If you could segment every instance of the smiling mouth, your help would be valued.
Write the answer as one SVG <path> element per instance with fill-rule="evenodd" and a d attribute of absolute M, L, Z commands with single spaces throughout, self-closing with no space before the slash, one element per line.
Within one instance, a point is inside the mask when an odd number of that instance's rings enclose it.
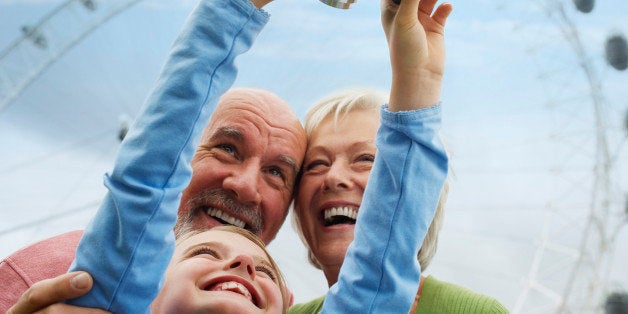
<path fill-rule="evenodd" d="M 352 225 L 356 223 L 357 216 L 358 210 L 354 207 L 344 206 L 346 207 L 334 207 L 326 209 L 322 212 L 322 222 L 325 227 L 344 224 L 348 224 Z"/>
<path fill-rule="evenodd" d="M 246 224 L 243 220 L 239 219 L 228 214 L 221 210 L 209 207 L 211 208 L 205 209 L 206 214 L 215 219 L 222 224 L 226 225 L 230 225 L 245 229 L 251 231 L 252 228 Z"/>
<path fill-rule="evenodd" d="M 257 300 L 257 297 L 253 296 L 247 288 L 243 284 L 233 281 L 229 281 L 225 282 L 220 282 L 209 286 L 202 290 L 209 291 L 225 291 L 235 293 L 243 296 L 253 303 L 256 307 L 261 308 L 259 300 Z"/>

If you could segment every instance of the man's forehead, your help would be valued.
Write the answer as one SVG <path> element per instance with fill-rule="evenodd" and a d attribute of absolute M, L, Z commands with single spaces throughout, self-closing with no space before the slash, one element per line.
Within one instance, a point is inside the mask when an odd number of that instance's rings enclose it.
<path fill-rule="evenodd" d="M 282 128 L 275 129 L 261 128 L 256 125 L 249 124 L 244 121 L 238 121 L 230 124 L 229 121 L 221 121 L 221 122 L 209 129 L 205 137 L 209 140 L 230 139 L 237 141 L 252 142 L 258 144 L 262 144 L 266 143 L 274 148 L 281 150 L 290 150 L 288 147 L 295 144 L 300 144 L 298 132 L 292 132 L 289 130 Z"/>
<path fill-rule="evenodd" d="M 237 88 L 229 91 L 221 98 L 216 111 L 217 112 L 224 110 L 241 110 L 250 111 L 266 117 L 275 116 L 284 113 L 292 113 L 290 106 L 279 97 L 272 93 L 261 89 Z"/>
<path fill-rule="evenodd" d="M 214 114 L 218 120 L 224 123 L 251 123 L 261 127 L 266 127 L 270 130 L 275 131 L 279 131 L 284 130 L 293 133 L 299 133 L 300 123 L 296 115 L 292 112 L 291 108 L 284 104 L 253 104 L 245 102 L 240 102 L 236 103 L 232 102 L 224 105 L 218 110 Z"/>
<path fill-rule="evenodd" d="M 260 157 L 264 160 L 271 160 L 283 163 L 298 171 L 300 161 L 301 157 L 300 152 L 294 150 L 282 140 L 273 140 L 272 138 L 268 140 L 269 147 L 263 150 L 263 156 Z M 249 141 L 262 141 L 265 139 L 259 138 L 257 134 L 251 134 L 244 129 L 240 128 L 236 125 L 229 125 L 216 128 L 209 139 L 212 142 L 223 140 L 230 140 L 235 142 L 245 144 Z"/>
<path fill-rule="evenodd" d="M 300 163 L 302 159 L 307 143 L 304 129 L 297 117 L 289 106 L 280 97 L 261 89 L 231 89 L 221 100 L 213 115 L 210 123 L 205 130 L 203 137 L 205 141 L 215 134 L 229 132 L 234 136 L 240 136 L 241 140 L 252 141 L 268 141 L 268 147 L 274 150 L 280 149 L 282 155 L 288 155 Z"/>
<path fill-rule="evenodd" d="M 215 116 L 205 130 L 203 137 L 205 139 L 221 136 L 237 137 L 243 140 L 252 140 L 256 141 L 268 140 L 269 144 L 291 149 L 298 148 L 300 149 L 305 147 L 306 143 L 305 131 L 296 116 L 289 114 L 272 115 L 268 114 L 264 115 L 262 111 L 256 110 L 223 110 Z"/>

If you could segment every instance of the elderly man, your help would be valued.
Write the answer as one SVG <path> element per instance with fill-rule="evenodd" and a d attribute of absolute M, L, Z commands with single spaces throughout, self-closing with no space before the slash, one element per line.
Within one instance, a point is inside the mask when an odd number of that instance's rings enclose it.
<path fill-rule="evenodd" d="M 223 224 L 230 224 L 243 227 L 257 234 L 267 243 L 274 238 L 286 217 L 298 171 L 306 147 L 305 134 L 296 116 L 286 104 L 274 95 L 258 90 L 238 90 L 229 94 L 230 101 L 219 103 L 202 135 L 196 152 L 181 152 L 181 160 L 172 159 L 167 167 L 186 167 L 191 158 L 191 179 L 173 182 L 178 185 L 187 185 L 181 196 L 176 231 L 207 228 Z M 241 11 L 235 21 L 233 13 L 225 12 L 210 15 L 202 8 L 213 2 L 209 0 L 203 2 L 191 19 L 205 19 L 204 23 L 191 23 L 175 44 L 171 58 L 166 65 L 158 86 L 149 98 L 147 102 L 177 106 L 208 104 L 194 114 L 182 113 L 190 115 L 189 121 L 204 119 L 210 114 L 218 99 L 232 84 L 236 73 L 234 58 L 248 49 L 269 17 L 260 9 L 271 0 L 251 0 L 252 6 L 241 0 L 220 7 L 225 10 Z M 60 277 L 42 282 L 20 301 L 19 311 L 31 312 L 52 303 L 82 295 L 91 287 L 91 279 L 83 273 L 64 274 L 72 261 L 81 232 L 73 232 L 35 244 L 5 259 L 0 266 L 0 311 L 4 312 L 18 300 L 23 292 L 38 281 L 56 276 Z M 161 139 L 163 145 L 148 146 L 155 158 L 167 159 L 161 155 L 172 156 L 172 142 L 178 145 L 188 137 L 197 142 L 198 130 L 185 130 L 195 123 L 159 113 L 157 108 L 156 118 L 137 121 L 135 128 L 147 128 L 160 123 L 174 123 L 174 134 L 151 134 L 148 140 Z M 170 182 L 157 182 L 156 193 L 161 193 L 166 201 L 179 200 L 175 195 L 169 195 Z M 138 192 L 139 201 L 162 202 L 161 197 Z M 123 157 L 135 161 L 134 170 L 143 165 L 132 155 Z M 142 142 L 131 133 L 125 142 Z M 224 30 L 226 24 L 231 26 L 227 32 L 215 31 L 216 26 Z M 204 36 L 213 32 L 220 35 L 207 40 Z M 119 175 L 117 167 L 110 176 Z M 151 188 L 139 191 L 152 193 Z M 108 188 L 119 188 L 108 183 Z M 142 179 L 152 183 L 150 177 Z"/>

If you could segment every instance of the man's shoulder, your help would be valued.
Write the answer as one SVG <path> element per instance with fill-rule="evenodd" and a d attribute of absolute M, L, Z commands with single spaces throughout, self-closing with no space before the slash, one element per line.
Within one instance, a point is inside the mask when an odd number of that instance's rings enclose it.
<path fill-rule="evenodd" d="M 492 297 L 476 292 L 464 287 L 436 279 L 430 275 L 425 281 L 416 313 L 429 313 L 438 308 L 440 313 L 509 313 L 508 309 L 502 305 L 499 301 Z"/>
<path fill-rule="evenodd" d="M 0 263 L 0 312 L 4 312 L 19 299 L 23 292 L 36 282 L 66 273 L 75 256 L 75 250 L 84 231 L 73 231 L 53 237 L 38 242 L 21 249 L 5 258 Z"/>
<path fill-rule="evenodd" d="M 326 295 L 320 297 L 304 303 L 295 304 L 288 309 L 288 314 L 292 314 L 319 313 L 322 309 L 322 306 Z"/>
<path fill-rule="evenodd" d="M 1 275 L 7 272 L 17 273 L 25 283 L 29 286 L 36 282 L 57 276 L 66 272 L 74 258 L 76 248 L 83 233 L 81 230 L 77 230 L 52 237 L 35 243 L 23 248 L 16 252 L 8 256 L 1 262 L 0 271 Z"/>
<path fill-rule="evenodd" d="M 35 243 L 25 247 L 6 257 L 3 261 L 11 265 L 19 267 L 21 271 L 29 272 L 32 271 L 39 273 L 44 274 L 49 270 L 41 268 L 39 265 L 55 265 L 59 263 L 71 263 L 74 258 L 76 248 L 83 234 L 83 230 L 77 230 L 55 236 Z M 51 277 L 46 277 L 40 278 L 36 277 L 32 278 L 35 282 Z M 67 270 L 67 267 L 63 272 L 64 274 Z M 57 276 L 56 271 L 54 276 Z"/>

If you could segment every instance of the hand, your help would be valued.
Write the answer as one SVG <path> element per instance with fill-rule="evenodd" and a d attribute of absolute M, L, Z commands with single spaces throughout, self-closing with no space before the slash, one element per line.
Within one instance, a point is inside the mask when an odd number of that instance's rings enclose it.
<path fill-rule="evenodd" d="M 434 10 L 437 0 L 404 0 L 398 5 L 391 0 L 381 0 L 381 13 L 382 25 L 388 42 L 393 76 L 393 83 L 391 89 L 390 109 L 394 111 L 420 109 L 436 104 L 440 99 L 445 60 L 444 31 L 445 22 L 454 8 L 450 3 L 443 3 Z"/>
<path fill-rule="evenodd" d="M 273 1 L 271 0 L 250 0 L 253 5 L 259 9 L 263 8 L 266 5 L 271 2 Z"/>
<path fill-rule="evenodd" d="M 92 278 L 87 272 L 74 272 L 59 276 L 55 278 L 44 280 L 36 283 L 25 292 L 17 303 L 8 310 L 7 314 L 35 313 L 33 312 L 48 313 L 107 313 L 106 311 L 95 309 L 84 309 L 70 306 L 59 302 L 61 302 L 81 296 L 88 292 L 92 288 L 93 282 Z"/>

